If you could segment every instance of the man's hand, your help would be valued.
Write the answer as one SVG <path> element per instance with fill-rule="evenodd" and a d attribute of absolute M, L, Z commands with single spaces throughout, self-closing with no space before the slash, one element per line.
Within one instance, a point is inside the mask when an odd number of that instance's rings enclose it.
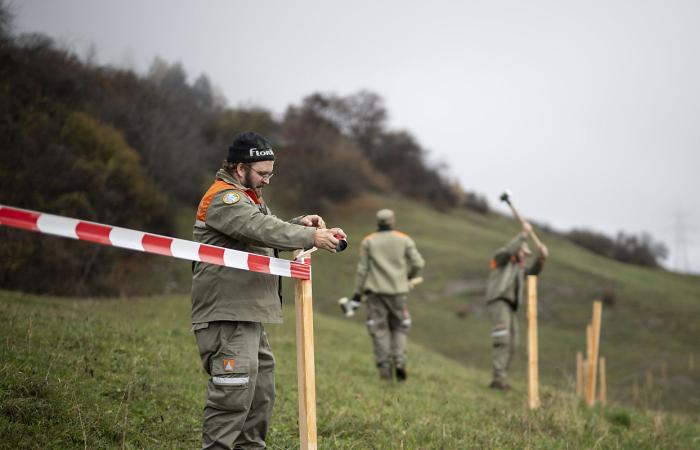
<path fill-rule="evenodd" d="M 546 259 L 548 256 L 548 251 L 547 247 L 543 244 L 542 245 L 538 247 L 538 252 L 541 258 Z"/>
<path fill-rule="evenodd" d="M 522 233 L 524 237 L 528 237 L 532 231 L 532 225 L 528 222 L 523 222 L 522 227 Z"/>
<path fill-rule="evenodd" d="M 336 248 L 340 239 L 346 239 L 347 236 L 343 230 L 339 228 L 332 228 L 330 229 L 320 228 L 315 231 L 314 238 L 314 244 L 317 248 L 329 251 L 329 252 L 336 253 Z"/>
<path fill-rule="evenodd" d="M 326 228 L 325 222 L 321 216 L 317 215 L 306 215 L 300 219 L 300 224 L 309 227 Z"/>

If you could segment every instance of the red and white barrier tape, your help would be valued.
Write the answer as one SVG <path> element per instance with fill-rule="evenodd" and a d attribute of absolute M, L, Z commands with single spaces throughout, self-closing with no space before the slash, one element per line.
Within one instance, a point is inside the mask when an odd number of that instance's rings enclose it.
<path fill-rule="evenodd" d="M 123 228 L 6 206 L 0 204 L 0 225 L 76 239 L 112 246 L 184 259 L 209 263 L 245 270 L 307 280 L 311 278 L 311 269 L 309 264 L 266 256 L 164 236 Z"/>

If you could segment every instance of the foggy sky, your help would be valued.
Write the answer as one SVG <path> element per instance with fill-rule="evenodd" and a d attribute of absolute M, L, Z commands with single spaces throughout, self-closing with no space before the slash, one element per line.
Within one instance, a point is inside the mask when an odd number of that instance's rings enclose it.
<path fill-rule="evenodd" d="M 430 161 L 448 163 L 447 174 L 458 179 L 466 189 L 483 193 L 497 209 L 499 192 L 510 187 L 516 203 L 526 216 L 561 229 L 585 227 L 613 235 L 619 230 L 636 233 L 647 231 L 670 248 L 669 266 L 684 269 L 683 261 L 676 265 L 679 230 L 683 230 L 690 269 L 700 273 L 700 185 L 696 173 L 700 168 L 700 2 L 692 1 L 500 1 L 482 2 L 432 1 L 418 6 L 399 1 L 369 2 L 289 1 L 248 2 L 230 1 L 130 1 L 27 0 L 14 3 L 16 32 L 44 32 L 83 56 L 94 43 L 99 63 L 127 66 L 143 74 L 157 54 L 169 62 L 181 61 L 192 79 L 205 72 L 232 105 L 259 105 L 280 114 L 289 105 L 316 91 L 349 95 L 361 89 L 370 89 L 385 98 L 392 128 L 409 130 L 430 153 Z"/>

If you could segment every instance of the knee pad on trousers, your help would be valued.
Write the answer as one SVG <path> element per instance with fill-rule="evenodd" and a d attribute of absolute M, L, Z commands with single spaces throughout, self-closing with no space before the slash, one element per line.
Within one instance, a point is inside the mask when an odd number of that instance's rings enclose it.
<path fill-rule="evenodd" d="M 387 327 L 386 323 L 374 320 L 375 319 L 369 319 L 366 323 L 367 328 L 369 333 L 373 337 L 384 332 L 388 331 L 388 327 Z"/>
<path fill-rule="evenodd" d="M 509 330 L 506 328 L 500 327 L 496 327 L 492 329 L 491 335 L 493 346 L 496 347 L 503 347 L 509 344 L 511 338 Z"/>

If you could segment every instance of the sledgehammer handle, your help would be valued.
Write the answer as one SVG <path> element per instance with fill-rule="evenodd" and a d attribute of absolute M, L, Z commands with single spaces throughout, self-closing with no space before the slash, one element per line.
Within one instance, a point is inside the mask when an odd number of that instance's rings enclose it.
<path fill-rule="evenodd" d="M 516 208 L 514 207 L 510 201 L 505 202 L 508 204 L 517 220 L 520 222 L 521 226 L 524 226 L 525 221 L 524 220 L 520 215 Z M 535 243 L 537 245 L 538 249 L 543 247 L 542 243 L 536 234 L 534 230 L 534 228 L 532 228 L 530 232 L 530 235 Z"/>

